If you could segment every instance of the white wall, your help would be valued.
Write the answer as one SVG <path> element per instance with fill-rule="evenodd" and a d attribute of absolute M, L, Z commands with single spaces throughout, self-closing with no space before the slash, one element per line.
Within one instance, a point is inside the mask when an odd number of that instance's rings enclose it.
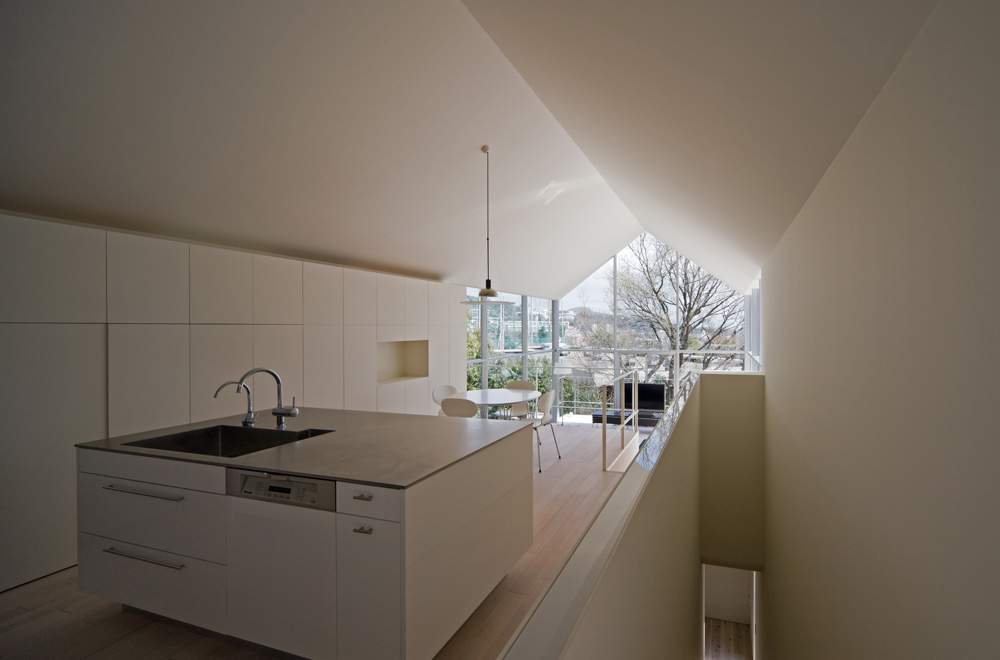
<path fill-rule="evenodd" d="M 696 385 L 616 545 L 581 617 L 564 657 L 572 660 L 619 658 L 697 659 L 702 656 L 702 570 L 699 548 L 699 465 L 700 385 Z"/>
<path fill-rule="evenodd" d="M 373 409 L 376 396 L 377 277 L 375 273 L 11 215 L 0 215 L 0 399 L 10 406 L 0 439 L 0 591 L 76 563 L 74 443 L 242 413 L 247 399 L 232 386 L 213 399 L 216 387 L 256 366 L 272 368 L 282 377 L 284 401 L 302 406 Z M 399 300 L 377 308 L 399 321 L 406 337 L 429 340 L 429 376 L 405 383 L 405 411 L 438 414 L 429 392 L 443 383 L 465 390 L 465 317 L 459 302 L 465 298 L 465 287 L 388 275 L 399 288 Z M 253 380 L 255 408 L 266 409 L 275 406 L 275 383 L 269 376 L 258 374 Z M 369 352 L 353 350 L 352 340 L 371 347 Z"/>
<path fill-rule="evenodd" d="M 766 343 L 766 567 L 763 574 L 762 658 L 1000 658 L 1000 523 L 1000 436 L 996 401 L 1000 392 L 1000 219 L 1000 10 L 993 0 L 943 0 L 764 267 Z"/>
<path fill-rule="evenodd" d="M 764 424 L 763 413 L 764 375 L 757 373 L 705 373 L 700 376 L 701 406 L 699 481 L 702 563 L 760 571 L 764 562 Z"/>
<path fill-rule="evenodd" d="M 704 568 L 704 613 L 706 617 L 748 625 L 752 624 L 753 598 L 753 571 L 706 564 Z"/>

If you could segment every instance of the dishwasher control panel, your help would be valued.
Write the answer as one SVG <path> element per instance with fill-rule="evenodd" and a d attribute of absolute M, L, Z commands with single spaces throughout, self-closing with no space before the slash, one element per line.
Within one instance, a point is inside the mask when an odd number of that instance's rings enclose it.
<path fill-rule="evenodd" d="M 263 500 L 281 504 L 295 505 L 332 511 L 336 511 L 336 482 L 332 481 L 298 476 L 250 471 L 231 468 L 226 469 L 226 491 L 227 495 Z"/>

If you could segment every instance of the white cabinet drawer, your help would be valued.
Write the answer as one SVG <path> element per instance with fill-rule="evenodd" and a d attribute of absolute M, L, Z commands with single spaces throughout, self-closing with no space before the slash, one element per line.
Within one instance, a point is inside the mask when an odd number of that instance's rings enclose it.
<path fill-rule="evenodd" d="M 352 516 L 337 513 L 337 649 L 339 659 L 374 660 L 399 659 L 402 655 L 402 555 L 400 523 Z"/>
<path fill-rule="evenodd" d="M 173 619 L 226 634 L 226 567 L 220 565 L 87 534 L 81 532 L 78 536 L 79 586 L 81 590 Z"/>
<path fill-rule="evenodd" d="M 77 448 L 77 465 L 80 472 L 98 474 L 221 494 L 225 494 L 225 467 L 114 452 Z"/>
<path fill-rule="evenodd" d="M 226 496 L 149 483 L 80 472 L 78 476 L 78 529 L 83 532 L 222 564 L 226 564 Z"/>
<path fill-rule="evenodd" d="M 402 521 L 402 490 L 396 489 L 337 481 L 337 512 L 398 522 Z"/>

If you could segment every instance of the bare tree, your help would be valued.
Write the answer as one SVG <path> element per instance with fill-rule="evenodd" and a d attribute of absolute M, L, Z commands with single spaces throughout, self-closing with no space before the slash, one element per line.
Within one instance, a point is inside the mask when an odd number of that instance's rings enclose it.
<path fill-rule="evenodd" d="M 674 350 L 723 349 L 732 348 L 735 354 L 742 350 L 743 316 L 743 296 L 684 256 L 647 233 L 643 233 L 618 257 L 618 347 L 626 349 Z M 648 381 L 664 364 L 669 357 L 652 351 L 645 360 L 630 364 L 630 368 L 642 368 Z M 709 367 L 715 357 L 708 355 L 701 357 L 701 368 Z M 608 273 L 609 291 L 613 288 L 613 273 Z"/>

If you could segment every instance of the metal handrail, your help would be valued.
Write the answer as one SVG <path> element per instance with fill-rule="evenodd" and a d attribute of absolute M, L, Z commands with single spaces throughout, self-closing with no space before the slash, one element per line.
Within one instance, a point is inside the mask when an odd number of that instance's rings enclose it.
<path fill-rule="evenodd" d="M 620 432 L 621 444 L 620 450 L 614 458 L 617 459 L 625 449 L 625 429 L 631 421 L 634 433 L 638 433 L 638 369 L 621 375 L 613 380 L 611 386 L 612 391 L 620 379 L 624 388 L 626 378 L 632 377 L 632 405 L 631 414 L 626 418 L 624 404 L 621 408 L 622 419 L 618 427 Z M 608 468 L 607 443 L 607 395 L 602 396 L 602 470 L 606 472 Z"/>

